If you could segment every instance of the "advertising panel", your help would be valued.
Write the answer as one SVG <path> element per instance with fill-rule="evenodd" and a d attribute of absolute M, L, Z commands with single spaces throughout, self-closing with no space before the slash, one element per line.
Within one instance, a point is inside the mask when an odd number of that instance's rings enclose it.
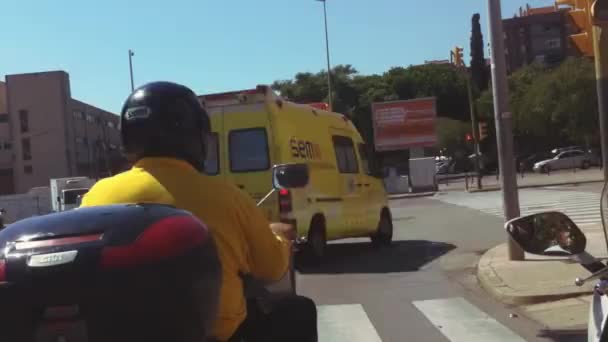
<path fill-rule="evenodd" d="M 437 114 L 436 107 L 436 97 L 401 101 L 381 102 L 372 104 L 372 110 L 376 151 L 392 151 L 409 149 L 415 147 L 432 147 L 437 144 L 436 125 Z"/>

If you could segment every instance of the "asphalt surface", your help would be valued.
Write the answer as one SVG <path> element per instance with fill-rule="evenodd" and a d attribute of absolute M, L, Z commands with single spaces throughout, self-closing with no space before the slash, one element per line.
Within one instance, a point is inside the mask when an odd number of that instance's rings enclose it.
<path fill-rule="evenodd" d="M 367 239 L 354 239 L 331 244 L 325 262 L 319 267 L 300 267 L 298 279 L 298 292 L 314 299 L 320 308 L 320 329 L 326 341 L 499 341 L 586 341 L 586 328 L 567 331 L 546 331 L 542 326 L 526 318 L 514 308 L 509 308 L 493 300 L 478 286 L 474 271 L 480 255 L 485 251 L 504 241 L 506 236 L 502 228 L 503 222 L 500 217 L 477 210 L 439 201 L 438 196 L 450 196 L 449 192 L 432 198 L 419 198 L 396 200 L 392 202 L 395 229 L 393 246 L 385 249 L 374 249 Z M 354 330 L 348 339 L 334 336 L 347 336 L 339 329 Z"/>

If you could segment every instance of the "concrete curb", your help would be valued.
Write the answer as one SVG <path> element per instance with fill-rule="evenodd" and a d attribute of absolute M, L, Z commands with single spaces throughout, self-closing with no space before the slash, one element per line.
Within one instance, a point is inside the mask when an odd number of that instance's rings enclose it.
<path fill-rule="evenodd" d="M 422 193 L 412 193 L 400 194 L 388 195 L 389 200 L 401 199 L 408 198 L 429 197 L 435 196 L 436 192 L 424 192 Z"/>
<path fill-rule="evenodd" d="M 522 305 L 554 301 L 590 294 L 590 290 L 582 288 L 580 290 L 558 293 L 547 294 L 543 293 L 533 294 L 519 294 L 507 284 L 503 280 L 496 272 L 492 264 L 494 258 L 498 249 L 503 249 L 506 243 L 497 246 L 484 253 L 478 263 L 476 273 L 479 285 L 488 293 L 496 299 L 504 304 L 517 306 Z"/>
<path fill-rule="evenodd" d="M 522 185 L 518 186 L 518 189 L 535 188 L 554 186 L 577 185 L 581 184 L 598 183 L 603 183 L 603 180 L 584 180 L 586 181 L 564 182 L 558 182 L 554 183 L 540 184 Z M 481 190 L 477 189 L 468 190 L 469 193 L 487 192 L 500 191 L 502 187 L 495 186 L 487 188 Z"/>

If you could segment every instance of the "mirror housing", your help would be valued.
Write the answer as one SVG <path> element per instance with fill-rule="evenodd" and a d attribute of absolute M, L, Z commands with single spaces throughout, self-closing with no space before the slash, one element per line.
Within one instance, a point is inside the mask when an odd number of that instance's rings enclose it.
<path fill-rule="evenodd" d="M 519 244 L 524 251 L 537 255 L 554 256 L 568 256 L 580 254 L 585 251 L 586 245 L 586 238 L 584 234 L 568 216 L 559 212 L 543 212 L 517 218 L 509 221 L 505 224 L 505 228 L 513 240 Z"/>
<path fill-rule="evenodd" d="M 310 176 L 309 173 L 309 168 L 307 164 L 283 164 L 274 166 L 272 170 L 273 178 L 273 187 L 276 189 L 290 189 L 303 188 L 308 185 Z"/>

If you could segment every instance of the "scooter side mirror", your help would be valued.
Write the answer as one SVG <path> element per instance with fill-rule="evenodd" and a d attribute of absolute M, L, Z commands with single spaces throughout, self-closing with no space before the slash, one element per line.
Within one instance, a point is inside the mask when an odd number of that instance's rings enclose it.
<path fill-rule="evenodd" d="M 309 182 L 309 170 L 308 165 L 304 164 L 284 164 L 280 165 L 273 166 L 273 187 L 276 189 L 289 189 L 302 188 L 307 186 Z"/>
<path fill-rule="evenodd" d="M 579 254 L 584 252 L 586 247 L 586 238 L 584 234 L 568 216 L 559 212 L 544 212 L 521 217 L 511 220 L 505 224 L 505 228 L 514 241 L 518 243 L 524 251 L 537 255 L 554 256 L 570 256 Z"/>

